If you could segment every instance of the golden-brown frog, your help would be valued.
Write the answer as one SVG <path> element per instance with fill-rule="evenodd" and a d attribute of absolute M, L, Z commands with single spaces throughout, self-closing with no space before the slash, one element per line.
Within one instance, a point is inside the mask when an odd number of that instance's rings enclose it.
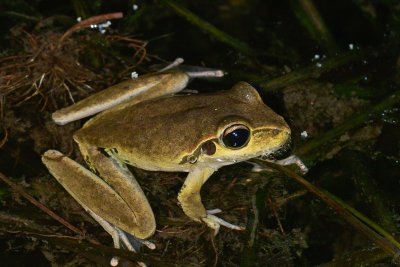
<path fill-rule="evenodd" d="M 172 95 L 185 88 L 190 79 L 203 74 L 178 71 L 166 71 L 141 76 L 133 80 L 126 81 L 95 94 L 71 106 L 55 112 L 52 117 L 57 124 L 63 124 L 99 113 L 74 134 L 74 138 L 92 172 L 55 150 L 49 150 L 43 155 L 42 160 L 52 174 L 60 183 L 103 227 L 113 237 L 114 245 L 117 249 L 123 244 L 128 250 L 135 250 L 124 232 L 129 233 L 151 248 L 155 246 L 145 240 L 155 232 L 156 226 L 154 215 L 148 201 L 139 184 L 127 168 L 126 164 L 150 171 L 168 171 L 189 173 L 178 195 L 178 199 L 185 214 L 193 220 L 205 223 L 217 233 L 220 225 L 239 230 L 243 228 L 227 222 L 216 216 L 217 209 L 207 211 L 202 203 L 200 193 L 201 187 L 216 170 L 223 166 L 261 156 L 268 156 L 286 147 L 289 142 L 291 131 L 284 119 L 264 104 L 256 90 L 246 82 L 239 82 L 230 90 L 208 94 Z M 287 163 L 294 163 L 297 159 L 292 157 Z M 112 265 L 116 265 L 119 259 L 113 258 Z M 213 72 L 218 76 L 221 72 Z"/>

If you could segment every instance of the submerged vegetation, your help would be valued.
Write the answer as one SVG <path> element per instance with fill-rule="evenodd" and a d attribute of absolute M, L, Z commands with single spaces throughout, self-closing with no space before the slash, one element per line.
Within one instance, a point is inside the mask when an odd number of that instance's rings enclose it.
<path fill-rule="evenodd" d="M 72 0 L 54 3 L 42 0 L 32 2 L 3 0 L 0 4 L 0 138 L 0 265 L 8 266 L 93 265 L 107 265 L 112 254 L 124 259 L 123 266 L 132 266 L 137 259 L 154 266 L 383 266 L 400 264 L 399 228 L 400 224 L 400 114 L 399 110 L 400 92 L 400 5 L 395 1 L 328 1 L 310 0 L 276 1 L 178 1 L 174 0 L 117 2 Z M 176 196 L 186 174 L 147 172 L 132 168 L 153 208 L 157 223 L 157 231 L 151 240 L 158 247 L 153 251 L 145 250 L 137 254 L 111 248 L 111 239 L 57 183 L 40 161 L 40 155 L 49 148 L 58 149 L 79 162 L 83 162 L 71 135 L 84 123 L 80 121 L 57 127 L 51 120 L 51 113 L 132 76 L 158 70 L 178 57 L 185 58 L 185 64 L 223 69 L 227 74 L 222 80 L 192 81 L 190 88 L 201 92 L 226 89 L 243 79 L 257 87 L 266 103 L 285 118 L 292 127 L 293 152 L 302 158 L 311 171 L 302 177 L 297 169 L 268 164 L 269 172 L 252 173 L 250 164 L 242 163 L 223 168 L 206 183 L 201 192 L 206 207 L 217 207 L 223 210 L 221 217 L 236 224 L 246 226 L 246 230 L 241 232 L 224 229 L 215 237 L 209 229 L 188 219 L 177 205 Z"/>

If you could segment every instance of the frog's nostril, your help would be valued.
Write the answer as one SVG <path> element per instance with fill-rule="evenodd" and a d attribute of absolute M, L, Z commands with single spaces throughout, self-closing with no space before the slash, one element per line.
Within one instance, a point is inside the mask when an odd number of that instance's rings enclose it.
<path fill-rule="evenodd" d="M 278 135 L 281 131 L 280 130 L 275 128 L 274 130 L 273 128 L 271 132 L 272 134 L 274 136 Z"/>

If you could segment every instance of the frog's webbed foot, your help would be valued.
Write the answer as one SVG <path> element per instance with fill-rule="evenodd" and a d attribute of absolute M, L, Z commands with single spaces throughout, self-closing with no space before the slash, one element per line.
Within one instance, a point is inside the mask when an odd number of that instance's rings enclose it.
<path fill-rule="evenodd" d="M 114 247 L 119 249 L 122 245 L 126 250 L 131 251 L 136 253 L 139 252 L 141 246 L 144 245 L 152 250 L 156 248 L 155 244 L 147 240 L 143 240 L 136 238 L 133 236 L 128 234 L 117 227 L 110 225 L 109 229 L 106 227 L 96 219 L 110 235 L 113 239 Z M 119 263 L 119 257 L 114 255 L 110 261 L 110 266 L 117 266 Z M 137 262 L 138 265 L 144 267 L 148 266 L 143 262 Z M 106 223 L 109 224 L 100 217 L 98 217 Z M 90 215 L 94 217 L 93 214 Z"/>
<path fill-rule="evenodd" d="M 302 174 L 306 174 L 309 170 L 308 168 L 302 161 L 299 157 L 295 155 L 292 155 L 288 157 L 280 160 L 272 160 L 260 158 L 262 160 L 275 163 L 281 165 L 285 165 L 283 166 L 294 164 L 299 168 Z M 252 171 L 255 172 L 260 172 L 266 169 L 265 167 L 255 162 L 250 161 L 246 161 L 249 163 L 252 165 L 253 165 Z"/>
<path fill-rule="evenodd" d="M 109 223 L 89 209 L 84 206 L 84 208 L 103 228 L 108 234 L 112 237 L 113 241 L 114 248 L 120 249 L 122 245 L 126 250 L 131 251 L 137 253 L 140 249 L 141 245 L 144 245 L 151 249 L 155 249 L 155 244 L 149 241 L 145 240 L 141 240 L 130 235 L 130 239 L 127 233 Z M 119 257 L 114 255 L 110 261 L 110 266 L 117 266 L 119 263 Z M 148 265 L 142 262 L 138 262 L 139 265 L 144 267 Z"/>
<path fill-rule="evenodd" d="M 288 157 L 281 160 L 276 160 L 275 163 L 282 165 L 289 165 L 294 164 L 298 166 L 303 174 L 305 174 L 307 173 L 309 169 L 308 168 L 302 161 L 299 157 L 295 155 L 292 155 Z"/>
<path fill-rule="evenodd" d="M 218 234 L 221 225 L 230 229 L 237 230 L 243 230 L 246 228 L 236 225 L 232 224 L 214 215 L 215 214 L 219 213 L 222 211 L 219 209 L 214 209 L 212 210 L 208 210 L 206 211 L 207 213 L 206 217 L 203 217 L 202 220 L 206 225 L 214 230 L 214 236 Z"/>

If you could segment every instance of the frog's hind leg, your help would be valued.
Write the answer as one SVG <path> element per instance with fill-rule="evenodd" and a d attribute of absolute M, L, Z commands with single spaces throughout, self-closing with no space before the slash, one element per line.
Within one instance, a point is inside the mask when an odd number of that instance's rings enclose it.
<path fill-rule="evenodd" d="M 108 150 L 104 151 L 109 153 L 109 157 L 103 154 L 101 150 L 94 146 L 89 145 L 85 142 L 81 143 L 77 137 L 78 143 L 82 154 L 89 165 L 101 177 L 126 204 L 130 209 L 133 215 L 133 221 L 125 221 L 116 215 L 100 214 L 94 210 L 93 211 L 107 221 L 127 232 L 140 239 L 144 239 L 152 235 L 155 231 L 155 227 L 156 225 L 154 215 L 146 197 L 141 187 L 132 174 L 127 168 L 125 164 L 116 157 L 112 152 Z M 109 205 L 113 205 L 112 201 Z"/>
<path fill-rule="evenodd" d="M 50 150 L 43 154 L 42 160 L 51 173 L 70 194 L 112 237 L 116 248 L 120 248 L 122 244 L 126 249 L 134 251 L 134 247 L 127 237 L 124 231 L 137 238 L 137 240 L 150 248 L 155 248 L 154 244 L 144 240 L 153 234 L 155 230 L 155 221 L 153 213 L 149 204 L 143 192 L 133 176 L 127 171 L 119 170 L 118 165 L 96 150 L 99 155 L 95 152 L 90 153 L 90 162 L 102 165 L 96 170 L 102 175 L 105 181 L 79 164 L 55 150 Z M 112 263 L 117 264 L 118 262 L 117 258 L 113 258 Z"/>
<path fill-rule="evenodd" d="M 132 105 L 146 100 L 176 93 L 184 89 L 189 81 L 189 76 L 185 72 L 177 71 L 170 72 L 166 72 L 142 75 L 134 79 L 127 80 L 98 92 L 70 106 L 58 110 L 51 115 L 56 124 L 62 125 L 87 117 L 112 108 L 121 104 L 127 104 Z"/>

